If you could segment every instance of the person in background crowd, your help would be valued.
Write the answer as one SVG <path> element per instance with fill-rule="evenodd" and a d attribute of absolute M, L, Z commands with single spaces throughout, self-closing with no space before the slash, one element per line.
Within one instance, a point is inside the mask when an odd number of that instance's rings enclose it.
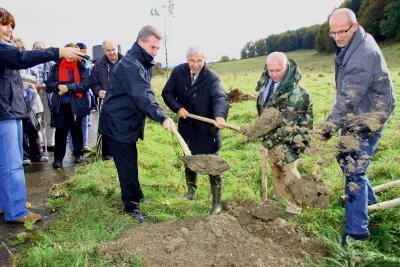
<path fill-rule="evenodd" d="M 47 80 L 51 70 L 51 67 L 56 63 L 53 61 L 49 61 L 36 66 L 38 75 L 38 80 L 36 85 L 40 98 L 42 102 L 44 111 L 42 116 L 39 114 L 38 118 L 41 125 L 41 130 L 39 131 L 40 143 L 43 151 L 54 151 L 54 139 L 55 129 L 52 125 L 50 108 L 49 107 L 49 95 L 46 91 L 45 82 Z M 44 42 L 36 41 L 33 45 L 33 50 L 43 50 L 45 47 Z"/>
<path fill-rule="evenodd" d="M 83 146 L 83 152 L 88 153 L 86 152 L 91 152 L 91 148 L 89 147 L 88 140 L 88 135 L 89 131 L 88 126 L 91 125 L 91 120 L 92 116 L 89 112 L 89 115 L 84 116 L 82 120 L 82 124 Z M 88 97 L 90 109 L 91 110 L 93 109 L 93 105 L 95 105 L 94 100 L 94 96 L 90 87 L 86 94 L 87 99 Z M 87 46 L 83 43 L 77 43 L 76 45 L 78 46 L 81 52 L 85 55 L 87 55 Z M 88 70 L 89 76 L 91 72 L 91 66 L 88 60 L 82 58 L 82 62 L 85 67 Z M 68 135 L 69 144 L 71 152 L 72 151 L 74 150 L 71 134 L 70 132 Z"/>
<path fill-rule="evenodd" d="M 26 191 L 24 171 L 22 164 L 23 155 L 22 142 L 22 124 L 21 120 L 27 117 L 27 112 L 23 94 L 22 81 L 18 69 L 26 69 L 42 63 L 64 57 L 75 59 L 80 58 L 81 52 L 68 48 L 50 48 L 39 51 L 25 51 L 18 49 L 12 41 L 13 37 L 13 30 L 15 27 L 15 20 L 12 14 L 5 9 L 0 7 L 0 113 L 0 155 L 2 155 L 0 162 L 0 213 L 4 214 L 4 220 L 12 222 L 21 223 L 28 221 L 35 222 L 41 219 L 41 215 L 32 212 L 25 207 L 30 206 L 26 201 Z"/>
<path fill-rule="evenodd" d="M 101 106 L 106 95 L 106 92 L 109 86 L 111 74 L 114 68 L 117 63 L 123 56 L 118 52 L 118 48 L 115 42 L 109 40 L 105 40 L 102 45 L 104 56 L 96 62 L 96 63 L 93 67 L 90 77 L 90 85 L 93 90 L 95 95 L 99 98 L 99 110 L 101 113 Z M 106 138 L 102 138 L 102 160 L 111 160 L 112 158 L 109 146 L 107 142 Z"/>
<path fill-rule="evenodd" d="M 47 92 L 52 94 L 50 101 L 50 108 L 53 113 L 54 123 L 56 129 L 55 136 L 55 146 L 53 168 L 63 168 L 62 162 L 66 152 L 66 144 L 69 131 L 71 132 L 72 140 L 74 148 L 73 153 L 75 157 L 74 162 L 77 164 L 83 161 L 83 141 L 82 130 L 81 126 L 83 117 L 89 114 L 89 102 L 86 93 L 88 89 L 87 85 L 88 79 L 88 71 L 84 66 L 81 60 L 66 57 L 61 60 L 53 66 L 49 77 L 46 83 Z M 76 48 L 79 52 L 79 47 L 74 44 L 67 44 L 66 47 Z"/>
<path fill-rule="evenodd" d="M 39 117 L 42 117 L 43 113 L 43 105 L 36 89 L 35 83 L 26 81 L 24 81 L 24 77 L 32 80 L 32 77 L 36 82 L 38 75 L 36 66 L 31 68 L 20 70 L 20 74 L 23 79 L 23 83 L 24 95 L 28 113 L 29 117 L 23 120 L 23 147 L 24 151 L 23 164 L 24 166 L 29 165 L 33 162 L 43 162 L 48 160 L 48 156 L 42 155 L 40 144 L 40 139 L 39 134 L 40 128 Z M 16 47 L 22 50 L 26 50 L 26 46 L 22 39 L 18 38 L 14 40 Z"/>

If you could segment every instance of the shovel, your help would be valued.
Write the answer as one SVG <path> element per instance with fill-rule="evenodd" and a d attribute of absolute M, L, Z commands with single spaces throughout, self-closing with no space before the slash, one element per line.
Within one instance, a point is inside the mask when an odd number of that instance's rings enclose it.
<path fill-rule="evenodd" d="M 271 107 L 264 110 L 261 115 L 254 124 L 247 127 L 243 126 L 238 126 L 226 123 L 221 123 L 222 126 L 228 128 L 232 129 L 246 136 L 249 141 L 255 141 L 256 139 L 264 136 L 273 130 L 279 125 L 281 124 L 281 115 L 280 111 L 275 108 Z M 216 122 L 215 120 L 200 116 L 188 113 L 187 117 L 194 119 L 212 124 Z"/>
<path fill-rule="evenodd" d="M 267 181 L 267 172 L 266 159 L 266 155 L 264 151 L 260 151 L 261 153 L 261 158 L 260 156 L 261 162 L 261 169 L 262 173 L 261 182 L 261 187 L 262 201 L 266 201 L 268 200 Z"/>
<path fill-rule="evenodd" d="M 201 121 L 206 122 L 211 124 L 215 124 L 216 122 L 215 120 L 205 117 L 189 113 L 187 116 L 187 117 Z M 222 126 L 226 128 L 232 129 L 238 132 L 242 132 L 241 126 L 234 125 L 226 123 L 221 123 L 221 127 Z"/>
<path fill-rule="evenodd" d="M 186 165 L 190 169 L 195 172 L 206 175 L 214 175 L 212 176 L 221 175 L 225 171 L 230 168 L 229 164 L 222 158 L 216 155 L 211 154 L 207 155 L 203 154 L 197 155 L 192 155 L 191 151 L 184 140 L 175 127 L 173 127 L 172 132 L 174 136 L 178 139 L 178 142 L 181 147 L 183 151 L 185 156 L 179 157 Z"/>

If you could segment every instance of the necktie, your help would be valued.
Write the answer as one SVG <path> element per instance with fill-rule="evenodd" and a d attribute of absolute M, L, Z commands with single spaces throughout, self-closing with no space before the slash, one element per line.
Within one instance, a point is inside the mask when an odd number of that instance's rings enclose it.
<path fill-rule="evenodd" d="M 264 104 L 263 105 L 265 106 L 273 93 L 274 89 L 274 84 L 275 84 L 271 79 L 271 82 L 269 88 L 268 93 L 264 100 Z"/>
<path fill-rule="evenodd" d="M 191 73 L 191 79 L 192 85 L 194 83 L 196 75 L 196 73 Z"/>

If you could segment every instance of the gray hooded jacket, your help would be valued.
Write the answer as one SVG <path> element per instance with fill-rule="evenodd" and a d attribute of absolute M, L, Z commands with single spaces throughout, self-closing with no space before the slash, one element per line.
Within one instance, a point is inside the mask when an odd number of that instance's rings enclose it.
<path fill-rule="evenodd" d="M 386 62 L 378 45 L 370 34 L 366 33 L 360 25 L 358 29 L 354 34 L 350 42 L 340 53 L 334 60 L 336 67 L 336 102 L 331 113 L 326 121 L 334 124 L 337 129 L 331 129 L 331 133 L 340 129 L 347 131 L 359 132 L 364 133 L 373 132 L 381 130 L 393 111 L 396 103 L 396 99 L 392 82 Z M 365 122 L 365 118 L 371 117 L 370 115 L 375 114 L 379 122 L 379 127 L 372 127 Z"/>

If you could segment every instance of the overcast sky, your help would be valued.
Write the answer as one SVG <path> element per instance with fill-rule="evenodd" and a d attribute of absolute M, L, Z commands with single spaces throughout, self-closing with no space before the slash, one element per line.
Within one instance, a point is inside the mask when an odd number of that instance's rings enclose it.
<path fill-rule="evenodd" d="M 276 1 L 260 0 L 175 0 L 175 17 L 168 20 L 168 50 L 170 63 L 177 64 L 185 61 L 185 53 L 188 46 L 192 44 L 199 45 L 206 52 L 207 61 L 217 61 L 224 55 L 239 58 L 241 48 L 249 41 L 261 39 L 273 33 L 278 33 L 324 22 L 331 11 L 340 5 L 344 0 L 280 0 Z M 15 36 L 23 39 L 29 47 L 37 40 L 44 41 L 47 46 L 62 46 L 70 42 L 85 42 L 89 48 L 94 45 L 101 44 L 104 39 L 113 39 L 122 46 L 124 53 L 130 48 L 135 40 L 139 29 L 146 24 L 152 24 L 159 27 L 164 33 L 164 23 L 162 17 L 155 17 L 150 15 L 150 8 L 159 7 L 162 0 L 113 0 L 109 1 L 79 0 L 60 1 L 56 0 L 0 0 L 0 7 L 6 8 L 14 15 L 16 22 Z M 164 46 L 156 60 L 163 62 L 164 58 Z"/>

